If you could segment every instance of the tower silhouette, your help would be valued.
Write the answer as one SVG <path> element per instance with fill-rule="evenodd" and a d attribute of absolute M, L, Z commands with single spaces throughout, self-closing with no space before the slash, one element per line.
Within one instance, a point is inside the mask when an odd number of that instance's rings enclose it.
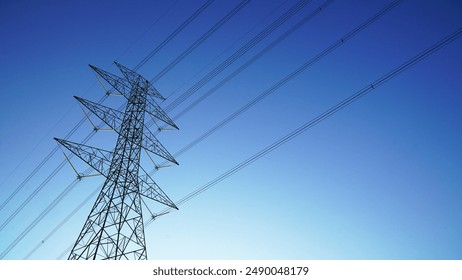
<path fill-rule="evenodd" d="M 106 178 L 105 182 L 69 255 L 69 259 L 147 259 L 142 210 L 142 197 L 151 199 L 173 208 L 178 209 L 140 164 L 140 156 L 143 149 L 148 153 L 152 153 L 173 163 L 178 164 L 173 157 L 162 145 L 145 125 L 144 121 L 146 113 L 169 126 L 179 129 L 156 102 L 155 99 L 164 99 L 151 83 L 140 75 L 119 63 L 115 62 L 122 74 L 123 78 L 90 65 L 92 69 L 119 93 L 127 99 L 127 103 L 123 112 L 87 100 L 79 97 L 75 97 L 79 102 L 118 134 L 117 142 L 113 151 L 109 151 L 98 148 L 61 139 L 55 138 L 60 144 L 85 162 Z"/>

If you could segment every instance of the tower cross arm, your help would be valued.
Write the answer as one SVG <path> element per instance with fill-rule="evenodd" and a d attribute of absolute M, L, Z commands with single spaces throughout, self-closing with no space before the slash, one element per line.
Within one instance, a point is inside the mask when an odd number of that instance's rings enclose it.
<path fill-rule="evenodd" d="M 178 207 L 174 203 L 163 191 L 157 184 L 149 175 L 143 168 L 140 168 L 139 181 L 140 194 L 145 197 L 153 200 L 163 204 L 167 206 L 178 210 Z"/>
<path fill-rule="evenodd" d="M 146 101 L 146 111 L 154 120 L 154 118 L 160 120 L 166 124 L 176 129 L 180 129 L 178 127 L 173 121 L 155 101 L 155 100 L 148 95 Z"/>
<path fill-rule="evenodd" d="M 126 78 L 122 78 L 113 74 L 98 68 L 94 66 L 90 65 L 91 68 L 108 83 L 128 100 L 133 86 L 143 85 L 143 87 L 147 89 L 146 104 L 146 110 L 149 115 L 153 118 L 157 119 L 174 128 L 179 129 L 175 124 L 155 101 L 155 98 L 166 99 L 160 95 L 160 94 L 149 81 L 148 81 L 140 75 L 124 66 L 116 62 L 116 64 L 119 68 Z"/>
<path fill-rule="evenodd" d="M 147 89 L 148 96 L 149 96 L 161 99 L 162 100 L 166 100 L 153 85 L 145 78 L 141 75 L 117 62 L 114 62 L 129 83 L 133 86 L 134 86 L 140 83 Z"/>
<path fill-rule="evenodd" d="M 113 153 L 109 151 L 78 143 L 72 142 L 64 139 L 54 138 L 58 143 L 70 151 L 93 168 L 102 175 L 106 177 L 108 176 L 111 160 Z"/>
<path fill-rule="evenodd" d="M 131 86 L 130 82 L 125 79 L 106 71 L 92 65 L 89 65 L 92 69 L 110 85 L 117 91 L 125 97 L 126 97 L 127 99 L 130 94 Z"/>
<path fill-rule="evenodd" d="M 145 126 L 144 128 L 142 142 L 142 147 L 148 151 L 149 151 L 173 163 L 178 165 L 178 163 L 175 159 L 167 150 L 161 143 L 147 127 Z"/>
<path fill-rule="evenodd" d="M 123 113 L 119 111 L 109 107 L 90 101 L 80 97 L 74 96 L 78 101 L 80 103 L 88 109 L 99 118 L 112 129 L 116 130 L 120 128 L 123 118 Z"/>
<path fill-rule="evenodd" d="M 123 113 L 119 111 L 109 107 L 78 97 L 75 97 L 79 102 L 94 114 L 115 131 L 121 136 L 121 130 L 123 119 Z M 144 126 L 142 139 L 141 146 L 148 151 L 153 153 L 173 163 L 178 164 L 177 162 L 173 157 L 148 128 Z M 131 139 L 126 139 L 127 141 L 131 141 Z"/>

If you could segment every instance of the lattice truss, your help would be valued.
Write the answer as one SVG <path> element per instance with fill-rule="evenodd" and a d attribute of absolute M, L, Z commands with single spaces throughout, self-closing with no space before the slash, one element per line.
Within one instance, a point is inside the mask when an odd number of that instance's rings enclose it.
<path fill-rule="evenodd" d="M 165 100 L 149 81 L 137 73 L 116 62 L 116 64 L 124 77 L 120 77 L 90 65 L 90 67 L 116 91 L 128 99 L 124 112 L 119 111 L 79 97 L 75 97 L 79 102 L 118 134 L 116 145 L 113 151 L 109 151 L 98 148 L 61 139 L 55 138 L 60 144 L 81 159 L 106 178 L 101 191 L 98 196 L 70 254 L 68 259 L 147 259 L 142 212 L 142 197 L 148 198 L 173 208 L 179 209 L 140 165 L 140 157 L 142 149 L 175 164 L 178 164 L 171 154 L 167 151 L 150 130 L 144 124 L 145 113 L 173 128 L 179 129 L 156 102 L 155 99 Z"/>

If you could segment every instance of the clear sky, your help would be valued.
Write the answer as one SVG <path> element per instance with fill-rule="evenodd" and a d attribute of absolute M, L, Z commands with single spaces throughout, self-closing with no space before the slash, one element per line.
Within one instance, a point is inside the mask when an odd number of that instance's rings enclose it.
<path fill-rule="evenodd" d="M 462 37 L 455 41 L 331 117 L 196 197 L 146 227 L 146 241 L 149 259 L 462 259 L 462 253 L 462 93 Z M 206 1 L 0 1 L 0 87 L 2 109 L 0 113 L 0 204 L 9 197 L 57 145 L 53 137 L 63 138 L 84 116 L 73 95 L 97 101 L 104 95 L 88 63 L 117 74 L 114 59 L 132 69 Z M 399 5 L 250 109 L 177 158 L 179 166 L 162 169 L 153 177 L 173 201 L 177 201 L 403 63 L 423 50 L 462 27 L 462 1 L 407 1 Z M 335 1 L 198 105 L 176 120 L 180 130 L 162 132 L 157 138 L 173 154 L 341 38 L 387 5 L 390 1 Z M 167 99 L 161 104 L 164 108 L 193 86 L 298 1 L 253 0 L 154 84 Z M 6 254 L 5 259 L 22 259 L 38 245 L 30 259 L 55 259 L 75 241 L 94 202 L 94 197 L 52 235 L 47 237 L 89 194 L 101 185 L 103 177 L 83 179 Z M 57 151 L 0 211 L 0 254 L 64 191 L 77 176 L 68 163 L 46 182 L 47 178 L 64 159 L 63 152 Z M 150 80 L 241 1 L 237 0 L 221 1 L 217 0 L 141 67 L 138 72 Z M 172 118 L 325 2 L 314 0 L 169 113 Z M 115 145 L 115 132 L 100 131 L 90 139 L 89 145 L 110 149 Z M 79 143 L 93 130 L 87 121 L 68 139 Z M 122 97 L 112 96 L 103 104 L 118 107 L 123 101 Z M 85 164 L 73 158 L 72 162 L 81 173 L 87 169 Z M 151 211 L 161 211 L 165 207 L 146 200 Z M 144 156 L 143 163 L 147 171 L 154 167 Z"/>

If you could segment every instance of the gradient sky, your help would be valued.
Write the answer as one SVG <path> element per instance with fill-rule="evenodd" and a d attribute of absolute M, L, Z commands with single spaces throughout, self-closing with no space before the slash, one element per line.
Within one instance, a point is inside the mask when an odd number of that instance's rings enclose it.
<path fill-rule="evenodd" d="M 161 217 L 145 229 L 149 259 L 462 259 L 462 93 L 462 37 L 455 41 L 315 127 L 181 206 L 180 210 Z M 133 68 L 170 34 L 205 1 L 0 1 L 0 92 L 2 97 L 0 151 L 0 204 L 9 196 L 56 145 L 52 137 L 64 137 L 84 115 L 72 95 L 98 101 L 104 93 L 87 64 L 92 64 L 117 74 L 113 60 Z M 153 178 L 175 202 L 375 80 L 462 26 L 462 1 L 409 1 L 400 5 L 242 115 L 177 159 L 180 166 L 162 169 Z M 161 132 L 159 139 L 170 152 L 174 153 L 336 41 L 389 3 L 385 1 L 336 1 L 203 102 L 176 121 L 181 130 Z M 161 106 L 166 106 L 238 49 L 296 2 L 254 0 L 154 85 L 167 99 Z M 38 244 L 42 244 L 31 259 L 55 259 L 76 240 L 94 201 L 88 203 L 50 238 L 40 243 L 79 203 L 103 182 L 103 178 L 88 178 L 79 183 L 5 258 L 22 259 Z M 240 1 L 236 0 L 222 1 L 217 0 L 138 71 L 148 79 L 153 77 Z M 76 178 L 67 164 L 0 233 L 0 253 Z M 315 0 L 169 114 L 175 115 L 324 2 Z M 4 222 L 65 158 L 59 150 L 0 213 L 0 223 Z M 114 132 L 101 131 L 88 144 L 109 149 L 115 145 Z M 79 142 L 92 130 L 87 122 L 69 140 Z M 118 106 L 124 99 L 114 96 L 103 104 Z M 146 201 L 152 212 L 165 209 L 154 202 Z M 74 158 L 73 163 L 82 173 L 87 166 Z M 143 159 L 147 171 L 153 167 Z"/>

